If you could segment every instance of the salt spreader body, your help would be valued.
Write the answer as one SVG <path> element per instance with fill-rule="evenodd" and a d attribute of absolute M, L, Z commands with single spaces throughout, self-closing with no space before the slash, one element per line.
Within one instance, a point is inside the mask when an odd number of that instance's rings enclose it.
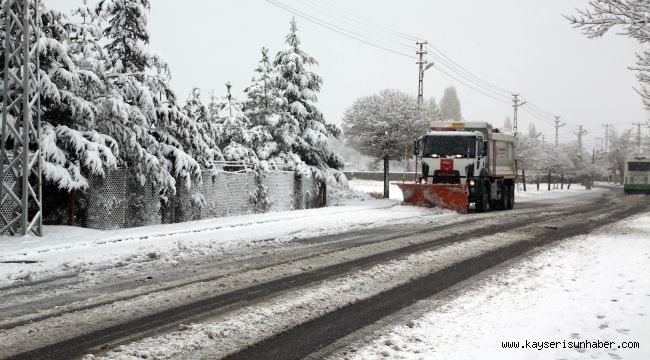
<path fill-rule="evenodd" d="M 416 183 L 397 183 L 403 193 L 405 203 L 419 206 L 434 207 L 439 206 L 467 214 L 472 207 L 479 213 L 489 210 L 507 210 L 513 208 L 515 196 L 515 180 L 517 176 L 517 165 L 516 161 L 517 139 L 513 134 L 502 133 L 485 122 L 432 122 L 430 132 L 414 142 L 414 152 L 417 161 L 421 166 L 422 172 Z"/>

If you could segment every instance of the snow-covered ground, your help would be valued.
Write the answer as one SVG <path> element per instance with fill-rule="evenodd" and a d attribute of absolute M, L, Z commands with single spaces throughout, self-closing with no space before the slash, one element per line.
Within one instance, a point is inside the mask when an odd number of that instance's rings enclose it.
<path fill-rule="evenodd" d="M 176 224 L 160 225 L 109 231 L 101 231 L 62 226 L 46 226 L 44 238 L 0 236 L 0 285 L 18 281 L 33 280 L 69 272 L 80 272 L 141 262 L 160 261 L 172 263 L 199 255 L 214 254 L 235 248 L 277 245 L 296 239 L 393 224 L 423 221 L 421 217 L 442 217 L 451 218 L 459 216 L 449 211 L 435 210 L 399 205 L 395 200 L 354 199 L 339 201 L 343 205 L 316 209 L 248 215 L 205 220 Z"/>
<path fill-rule="evenodd" d="M 591 235 L 571 239 L 515 265 L 485 276 L 477 282 L 480 286 L 448 301 L 430 299 L 417 305 L 420 309 L 425 308 L 424 314 L 410 319 L 403 313 L 395 316 L 396 323 L 375 333 L 372 340 L 353 350 L 348 349 L 345 357 L 352 359 L 604 359 L 650 359 L 650 278 L 647 273 L 650 266 L 650 212 L 622 222 Z M 567 347 L 582 341 L 596 343 L 613 342 L 609 348 L 571 349 Z M 504 348 L 506 342 L 516 342 L 520 349 Z M 641 347 L 634 349 L 621 347 L 637 345 Z M 523 348 L 527 345 L 545 348 Z"/>
<path fill-rule="evenodd" d="M 564 189 L 557 188 L 553 188 L 554 184 L 550 185 L 553 186 L 549 192 L 547 183 L 540 183 L 540 187 L 538 191 L 535 183 L 532 184 L 527 184 L 527 191 L 523 191 L 523 187 L 519 184 L 516 189 L 515 201 L 522 203 L 534 201 L 540 201 L 544 202 L 561 200 L 566 199 L 570 199 L 572 195 L 575 195 L 587 192 L 602 192 L 606 190 L 602 188 L 594 188 L 591 190 L 587 190 L 584 186 L 577 184 L 571 184 L 570 189 L 567 189 L 567 185 L 565 184 Z"/>
<path fill-rule="evenodd" d="M 109 231 L 101 231 L 63 226 L 45 226 L 45 237 L 20 237 L 0 236 L 0 285 L 23 281 L 35 280 L 66 273 L 87 272 L 99 269 L 153 261 L 160 261 L 172 264 L 179 261 L 239 248 L 278 245 L 296 239 L 399 223 L 420 223 L 423 217 L 438 217 L 442 220 L 458 217 L 455 213 L 439 209 L 429 209 L 398 205 L 402 200 L 401 190 L 391 183 L 391 200 L 373 200 L 367 194 L 382 191 L 383 185 L 381 181 L 350 180 L 352 190 L 366 194 L 342 194 L 333 203 L 339 205 L 326 208 L 229 217 L 176 224 L 160 225 Z M 582 193 L 584 189 L 572 186 L 572 190 L 518 192 L 517 201 L 572 199 L 568 195 Z"/>
<path fill-rule="evenodd" d="M 379 181 L 354 179 L 348 181 L 349 186 L 355 191 L 371 194 L 372 192 L 378 196 L 383 196 L 383 182 Z M 397 185 L 395 185 L 395 182 L 391 182 L 389 191 L 390 199 L 398 201 L 403 201 L 403 196 L 401 191 Z"/>

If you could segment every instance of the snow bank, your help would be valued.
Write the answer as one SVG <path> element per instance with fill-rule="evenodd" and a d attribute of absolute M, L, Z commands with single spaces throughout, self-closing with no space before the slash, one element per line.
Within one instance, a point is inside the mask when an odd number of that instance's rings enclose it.
<path fill-rule="evenodd" d="M 430 312 L 416 319 L 387 329 L 369 344 L 348 355 L 351 359 L 391 358 L 396 359 L 550 359 L 650 359 L 650 277 L 646 276 L 650 263 L 650 212 L 631 220 L 623 222 L 598 234 L 569 240 L 505 271 L 487 277 L 479 289 L 468 291 L 458 297 L 439 306 L 440 300 L 431 299 L 421 306 L 432 308 Z M 614 349 L 563 349 L 564 342 L 585 341 L 615 341 Z M 557 349 L 503 349 L 502 342 L 517 342 L 524 347 L 527 341 L 560 342 Z M 640 349 L 617 348 L 624 342 L 639 342 Z"/>

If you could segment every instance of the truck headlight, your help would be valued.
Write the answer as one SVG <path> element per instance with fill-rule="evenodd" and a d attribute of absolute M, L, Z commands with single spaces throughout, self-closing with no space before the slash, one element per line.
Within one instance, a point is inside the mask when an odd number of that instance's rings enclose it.
<path fill-rule="evenodd" d="M 473 179 L 469 180 L 469 184 L 470 186 L 474 186 L 475 185 L 475 181 L 476 180 Z"/>

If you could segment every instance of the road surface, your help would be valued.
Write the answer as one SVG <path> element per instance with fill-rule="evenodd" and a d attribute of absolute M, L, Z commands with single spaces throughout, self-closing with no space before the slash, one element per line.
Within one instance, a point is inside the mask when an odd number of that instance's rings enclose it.
<path fill-rule="evenodd" d="M 14 359 L 59 359 L 80 358 L 87 354 L 108 358 L 169 356 L 176 357 L 250 359 L 290 359 L 325 356 L 341 345 L 340 340 L 416 302 L 458 285 L 485 271 L 561 240 L 583 234 L 650 209 L 646 196 L 622 196 L 617 189 L 587 192 L 560 200 L 521 203 L 512 211 L 460 216 L 442 224 L 404 224 L 302 239 L 261 249 L 239 249 L 182 263 L 158 263 L 143 267 L 139 275 L 121 274 L 119 268 L 108 268 L 84 275 L 68 275 L 39 282 L 15 284 L 0 290 L 0 357 Z"/>

